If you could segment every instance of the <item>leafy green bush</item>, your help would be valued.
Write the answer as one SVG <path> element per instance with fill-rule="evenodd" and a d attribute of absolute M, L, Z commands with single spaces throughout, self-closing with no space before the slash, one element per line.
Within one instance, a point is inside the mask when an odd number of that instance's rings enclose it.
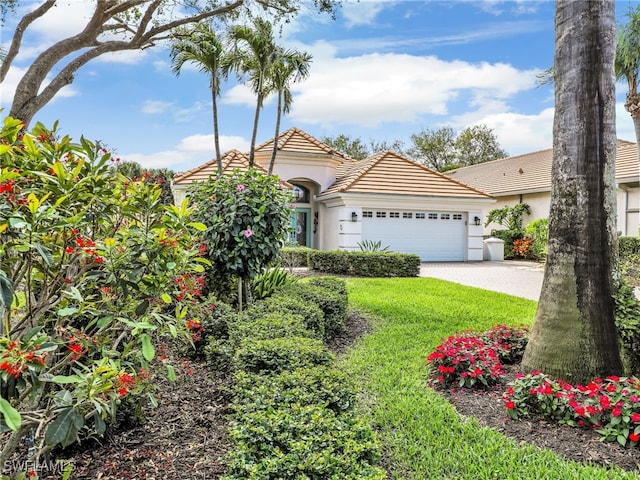
<path fill-rule="evenodd" d="M 543 218 L 532 221 L 525 227 L 525 236 L 532 239 L 529 252 L 530 254 L 530 258 L 539 261 L 543 261 L 546 259 L 549 228 L 549 218 Z"/>
<path fill-rule="evenodd" d="M 274 408 L 284 408 L 293 404 L 304 406 L 309 405 L 321 405 L 337 413 L 351 411 L 356 404 L 355 388 L 347 374 L 331 366 L 321 366 L 323 367 L 303 368 L 288 372 L 268 376 L 243 372 L 236 374 L 233 391 L 236 400 L 232 406 L 234 413 L 241 416 L 246 413 Z"/>
<path fill-rule="evenodd" d="M 620 272 L 623 278 L 630 283 L 635 286 L 640 287 L 640 253 L 636 253 L 628 256 L 623 259 L 620 259 Z"/>
<path fill-rule="evenodd" d="M 252 279 L 251 284 L 253 294 L 256 299 L 263 299 L 273 294 L 278 288 L 291 283 L 295 283 L 298 279 L 279 266 L 268 268 Z"/>
<path fill-rule="evenodd" d="M 322 365 L 328 365 L 334 361 L 334 356 L 327 348 L 322 341 L 305 337 L 285 337 L 272 339 L 258 340 L 249 338 L 242 341 L 234 356 L 237 369 L 249 372 L 274 374 L 287 370 L 293 370 L 298 368 Z"/>
<path fill-rule="evenodd" d="M 620 281 L 614 298 L 615 304 L 615 321 L 619 338 L 621 342 L 624 362 L 627 370 L 631 373 L 636 375 L 640 374 L 640 304 L 634 294 L 634 289 L 632 285 L 624 281 Z"/>
<path fill-rule="evenodd" d="M 276 261 L 290 271 L 294 268 L 299 267 L 309 267 L 309 253 L 315 250 L 308 247 L 282 247 L 278 253 Z"/>
<path fill-rule="evenodd" d="M 624 263 L 629 256 L 640 254 L 640 237 L 620 236 L 618 240 L 619 253 L 620 263 Z"/>
<path fill-rule="evenodd" d="M 321 272 L 339 275 L 348 275 L 368 277 L 414 277 L 419 275 L 420 267 L 420 259 L 418 255 L 387 252 L 350 252 L 339 250 L 335 251 L 315 251 L 309 254 L 310 265 L 312 269 Z"/>
<path fill-rule="evenodd" d="M 261 315 L 257 318 L 251 318 L 247 316 L 242 317 L 230 325 L 230 340 L 233 345 L 239 345 L 244 339 L 251 338 L 255 340 L 261 340 L 272 339 L 282 337 L 310 337 L 312 335 L 306 327 L 302 316 L 290 313 L 272 313 Z"/>
<path fill-rule="evenodd" d="M 254 304 L 246 313 L 252 318 L 257 318 L 265 315 L 269 313 L 289 313 L 299 315 L 303 317 L 306 327 L 311 333 L 314 338 L 320 339 L 324 338 L 325 332 L 324 323 L 325 325 L 324 314 L 320 308 L 315 304 L 298 297 L 289 297 L 282 295 L 275 295 L 266 299 L 258 304 Z"/>
<path fill-rule="evenodd" d="M 492 230 L 491 235 L 504 241 L 504 259 L 513 259 L 515 255 L 514 252 L 514 242 L 523 238 L 523 233 L 518 231 L 504 230 Z"/>
<path fill-rule="evenodd" d="M 323 287 L 333 291 L 344 297 L 348 296 L 346 280 L 337 277 L 327 276 L 320 276 L 318 277 L 308 277 L 303 281 L 311 285 Z"/>
<path fill-rule="evenodd" d="M 228 480 L 237 479 L 318 479 L 381 480 L 386 478 L 385 472 L 373 465 L 381 458 L 371 427 L 352 415 L 337 415 L 331 410 L 319 405 L 303 405 L 294 404 L 284 408 L 252 411 L 232 420 L 229 435 L 234 447 L 228 457 L 228 473 L 221 478 Z"/>
<path fill-rule="evenodd" d="M 346 295 L 341 295 L 332 290 L 305 282 L 297 282 L 299 283 L 287 285 L 281 288 L 276 295 L 283 297 L 299 297 L 318 306 L 322 311 L 324 315 L 322 332 L 324 340 L 330 338 L 337 333 L 343 328 L 346 321 L 347 313 L 347 299 Z"/>

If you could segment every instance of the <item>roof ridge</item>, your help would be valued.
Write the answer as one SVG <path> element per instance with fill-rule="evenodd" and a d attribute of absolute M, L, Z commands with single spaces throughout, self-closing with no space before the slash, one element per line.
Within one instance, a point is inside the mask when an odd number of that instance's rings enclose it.
<path fill-rule="evenodd" d="M 341 179 L 336 179 L 336 183 L 337 183 L 344 178 L 346 183 L 337 190 L 341 192 L 344 191 L 353 185 L 367 172 L 380 161 L 382 157 L 379 153 L 357 161 L 353 164 Z M 353 179 L 349 179 L 352 175 Z"/>

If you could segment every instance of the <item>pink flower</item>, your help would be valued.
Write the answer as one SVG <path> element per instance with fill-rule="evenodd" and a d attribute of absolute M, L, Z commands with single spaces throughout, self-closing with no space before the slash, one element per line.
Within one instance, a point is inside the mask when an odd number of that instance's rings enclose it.
<path fill-rule="evenodd" d="M 612 414 L 614 417 L 618 417 L 621 416 L 622 412 L 622 410 L 621 409 L 616 407 L 612 409 Z"/>
<path fill-rule="evenodd" d="M 246 229 L 244 234 L 246 238 L 247 238 L 251 237 L 253 233 L 250 229 Z"/>
<path fill-rule="evenodd" d="M 237 187 L 237 191 L 240 192 L 244 191 L 245 190 L 245 186 L 243 184 L 239 184 Z"/>

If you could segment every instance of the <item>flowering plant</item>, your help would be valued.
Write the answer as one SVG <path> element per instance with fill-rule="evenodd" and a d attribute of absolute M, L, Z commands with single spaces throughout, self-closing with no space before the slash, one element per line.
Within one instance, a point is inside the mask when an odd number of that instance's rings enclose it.
<path fill-rule="evenodd" d="M 629 378 L 613 376 L 602 379 L 595 379 L 586 385 L 572 385 L 565 381 L 553 379 L 540 372 L 533 372 L 527 375 L 519 374 L 502 397 L 509 417 L 515 419 L 536 415 L 568 425 L 593 428 L 602 435 L 604 441 L 616 441 L 622 445 L 636 446 L 640 441 L 640 381 L 634 377 Z"/>
<path fill-rule="evenodd" d="M 190 310 L 200 294 L 197 280 L 208 260 L 200 258 L 196 233 L 206 227 L 191 221 L 191 211 L 185 203 L 179 207 L 162 205 L 160 186 L 144 177 L 134 181 L 117 174 L 108 151 L 84 139 L 76 144 L 39 124 L 29 133 L 18 120 L 6 118 L 0 132 L 0 339 L 0 465 L 9 459 L 26 434 L 33 429 L 37 457 L 58 445 L 67 446 L 84 434 L 101 434 L 123 400 L 149 391 L 156 343 L 165 334 L 191 342 L 191 333 L 186 324 Z M 159 365 L 173 378 L 173 367 L 165 361 Z M 190 279 L 184 289 L 175 281 L 178 276 Z"/>

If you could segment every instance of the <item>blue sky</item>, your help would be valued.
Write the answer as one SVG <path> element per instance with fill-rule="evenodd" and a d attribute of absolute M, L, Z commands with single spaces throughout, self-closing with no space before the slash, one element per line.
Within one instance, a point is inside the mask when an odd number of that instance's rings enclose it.
<path fill-rule="evenodd" d="M 512 156 L 552 146 L 553 87 L 537 85 L 536 74 L 552 65 L 554 50 L 554 2 L 538 0 L 361 1 L 344 3 L 335 21 L 325 15 L 305 14 L 284 27 L 280 44 L 313 54 L 310 78 L 293 86 L 294 101 L 290 114 L 284 118 L 281 130 L 295 126 L 318 138 L 343 134 L 366 141 L 404 140 L 423 129 L 450 126 L 456 129 L 483 123 L 495 130 L 502 147 Z M 211 102 L 207 77 L 193 68 L 186 68 L 178 78 L 171 72 L 168 49 L 159 47 L 141 52 L 130 52 L 101 57 L 80 69 L 73 84 L 65 89 L 35 117 L 48 126 L 59 119 L 61 131 L 77 139 L 81 135 L 102 141 L 122 159 L 136 161 L 147 167 L 168 167 L 177 172 L 194 167 L 213 158 Z M 7 108 L 19 74 L 48 42 L 79 31 L 91 2 L 87 0 L 67 0 L 34 25 L 34 32 L 25 38 L 25 48 L 5 82 L 0 85 L 0 106 Z M 246 88 L 232 79 L 222 90 L 219 118 L 223 151 L 233 148 L 248 151 L 256 98 Z M 617 85 L 618 138 L 635 141 L 631 119 L 623 107 L 626 84 Z M 272 138 L 275 125 L 275 99 L 270 99 L 261 115 L 258 144 Z M 625 21 L 625 12 L 638 5 L 638 1 L 620 0 L 616 3 L 618 24 Z M 16 17 L 8 19 L 1 31 L 0 42 L 7 47 L 13 33 Z M 36 2 L 23 2 L 22 12 L 33 9 Z"/>

